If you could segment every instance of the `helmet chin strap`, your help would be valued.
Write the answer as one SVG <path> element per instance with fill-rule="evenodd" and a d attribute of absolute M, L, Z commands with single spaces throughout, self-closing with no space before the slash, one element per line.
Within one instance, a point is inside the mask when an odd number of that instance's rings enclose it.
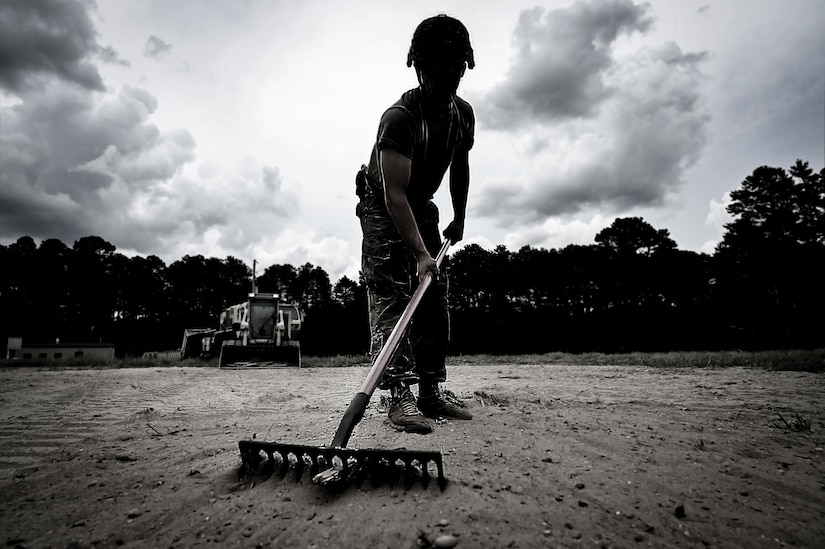
<path fill-rule="evenodd" d="M 416 67 L 416 72 L 419 86 L 429 103 L 439 106 L 447 106 L 455 100 L 456 92 L 458 90 L 454 90 L 450 93 L 446 95 L 438 94 L 433 93 L 431 86 L 427 85 L 425 79 L 422 75 L 423 72 L 420 68 Z"/>

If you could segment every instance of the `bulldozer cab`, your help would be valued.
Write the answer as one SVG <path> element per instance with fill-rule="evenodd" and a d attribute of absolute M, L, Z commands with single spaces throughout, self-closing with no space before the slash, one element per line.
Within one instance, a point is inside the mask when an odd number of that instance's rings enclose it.
<path fill-rule="evenodd" d="M 302 312 L 297 305 L 283 302 L 278 294 L 268 294 L 257 293 L 250 294 L 246 302 L 227 308 L 221 316 L 221 325 L 232 332 L 234 337 L 228 337 L 221 344 L 219 367 L 242 364 L 248 366 L 268 364 L 282 364 L 300 366 L 300 349 L 298 337 L 303 319 Z"/>
<path fill-rule="evenodd" d="M 280 316 L 277 302 L 262 301 L 264 302 L 251 301 L 249 309 L 249 328 L 250 336 L 252 339 L 275 340 Z"/>

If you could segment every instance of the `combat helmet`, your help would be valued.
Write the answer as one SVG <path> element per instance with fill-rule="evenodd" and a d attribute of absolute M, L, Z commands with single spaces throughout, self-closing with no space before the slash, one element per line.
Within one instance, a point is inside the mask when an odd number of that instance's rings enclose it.
<path fill-rule="evenodd" d="M 419 24 L 414 33 L 407 60 L 408 68 L 414 64 L 418 67 L 425 66 L 432 66 L 461 65 L 465 62 L 468 69 L 473 69 L 475 65 L 474 55 L 467 29 L 459 20 L 443 14 L 426 19 Z"/>

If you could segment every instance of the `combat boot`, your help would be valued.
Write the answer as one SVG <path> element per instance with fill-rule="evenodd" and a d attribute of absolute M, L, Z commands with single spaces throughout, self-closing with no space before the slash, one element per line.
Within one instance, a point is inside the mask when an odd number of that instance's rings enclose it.
<path fill-rule="evenodd" d="M 403 385 L 391 388 L 391 396 L 388 414 L 391 426 L 400 431 L 423 434 L 430 433 L 433 429 L 431 421 L 424 416 L 419 410 L 416 404 L 415 398 L 408 385 Z"/>
<path fill-rule="evenodd" d="M 418 410 L 427 417 L 434 418 L 445 417 L 462 420 L 468 420 L 472 419 L 472 415 L 467 408 L 465 404 L 458 399 L 452 392 L 442 390 L 437 384 L 418 398 L 417 403 Z"/>

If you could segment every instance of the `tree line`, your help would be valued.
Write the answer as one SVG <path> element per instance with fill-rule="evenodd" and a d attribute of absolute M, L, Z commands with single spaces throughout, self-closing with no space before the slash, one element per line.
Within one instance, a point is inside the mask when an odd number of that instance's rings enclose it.
<path fill-rule="evenodd" d="M 549 250 L 527 246 L 514 252 L 501 245 L 490 251 L 471 243 L 448 257 L 453 354 L 494 353 L 585 352 L 809 348 L 825 346 L 825 332 L 821 316 L 825 300 L 825 170 L 815 173 L 800 159 L 789 170 L 765 166 L 757 168 L 732 194 L 727 210 L 733 216 L 713 254 L 679 250 L 666 229 L 656 229 L 640 217 L 619 218 L 596 235 L 594 243 Z M 188 255 L 168 265 L 154 255 L 126 257 L 100 236 L 81 237 L 70 247 L 56 239 L 43 240 L 38 246 L 28 235 L 7 246 L 0 246 L 0 346 L 11 336 L 23 337 L 24 342 L 114 343 L 118 357 L 180 347 L 184 328 L 216 327 L 221 309 L 243 301 L 251 289 L 251 269 L 234 256 L 221 259 Z M 273 264 L 257 277 L 258 291 L 282 293 L 301 304 L 307 314 L 302 335 L 302 349 L 308 356 L 365 353 L 369 342 L 365 283 L 344 276 L 333 285 L 326 271 L 309 263 L 299 266 Z"/>

